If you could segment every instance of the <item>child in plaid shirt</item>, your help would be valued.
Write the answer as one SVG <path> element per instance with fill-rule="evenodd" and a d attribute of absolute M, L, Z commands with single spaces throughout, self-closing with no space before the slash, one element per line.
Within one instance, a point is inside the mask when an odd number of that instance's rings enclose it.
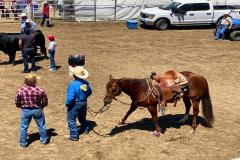
<path fill-rule="evenodd" d="M 32 118 L 34 119 L 37 124 L 39 131 L 40 136 L 40 140 L 42 144 L 46 144 L 49 142 L 49 138 L 48 138 L 43 109 L 45 107 L 48 105 L 48 98 L 44 90 L 39 87 L 36 86 L 37 79 L 40 79 L 34 74 L 27 74 L 25 78 L 25 85 L 18 89 L 16 93 L 16 96 L 15 101 L 16 107 L 21 108 L 21 112 L 20 133 L 20 146 L 24 148 L 27 147 L 28 143 L 27 138 L 27 131 Z"/>

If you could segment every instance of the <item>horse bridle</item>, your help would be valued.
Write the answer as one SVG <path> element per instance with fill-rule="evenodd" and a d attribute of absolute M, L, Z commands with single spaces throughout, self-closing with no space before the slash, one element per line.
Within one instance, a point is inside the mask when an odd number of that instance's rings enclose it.
<path fill-rule="evenodd" d="M 116 91 L 113 92 L 113 94 L 109 94 L 107 91 L 106 96 L 110 97 L 110 98 L 115 100 L 116 101 L 126 105 L 130 105 L 130 104 L 123 102 L 117 99 L 116 96 L 120 95 L 122 92 L 121 88 L 118 84 Z M 148 104 L 149 102 L 149 97 L 152 95 L 156 98 L 153 93 L 151 83 L 150 85 L 150 81 L 147 77 L 146 79 L 146 82 L 148 86 L 148 92 L 147 96 L 146 96 L 142 99 L 138 100 L 138 102 L 142 102 L 146 100 L 148 100 Z M 97 114 L 102 113 L 106 111 L 110 108 L 110 104 L 105 104 L 107 105 L 103 105 L 103 107 L 102 107 L 96 112 L 92 110 L 89 106 L 87 107 L 88 111 L 93 113 L 96 115 L 92 115 L 95 117 Z"/>
<path fill-rule="evenodd" d="M 121 88 L 118 84 L 117 87 L 117 89 L 112 93 L 114 94 L 109 94 L 107 91 L 106 96 L 110 97 L 112 99 L 116 100 L 116 98 L 115 97 L 120 95 L 122 92 Z"/>

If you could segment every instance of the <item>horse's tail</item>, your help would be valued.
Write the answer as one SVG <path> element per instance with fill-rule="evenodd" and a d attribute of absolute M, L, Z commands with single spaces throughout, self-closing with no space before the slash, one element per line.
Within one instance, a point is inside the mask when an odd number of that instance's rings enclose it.
<path fill-rule="evenodd" d="M 202 103 L 202 108 L 203 116 L 208 122 L 209 127 L 212 127 L 214 120 L 213 109 L 211 100 L 209 92 L 209 88 L 207 86 L 207 89 L 204 94 L 203 96 Z"/>

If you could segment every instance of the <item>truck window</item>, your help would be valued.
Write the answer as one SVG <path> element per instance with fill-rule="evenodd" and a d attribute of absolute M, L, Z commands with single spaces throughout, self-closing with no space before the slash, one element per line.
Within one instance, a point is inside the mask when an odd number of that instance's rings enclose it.
<path fill-rule="evenodd" d="M 188 11 L 193 11 L 193 5 L 191 4 L 186 4 L 182 5 L 181 7 L 178 7 L 187 12 Z"/>
<path fill-rule="evenodd" d="M 182 6 L 178 8 L 180 8 L 185 11 L 198 11 L 209 10 L 210 8 L 209 3 L 193 3 L 189 4 L 185 4 Z"/>
<path fill-rule="evenodd" d="M 210 8 L 209 3 L 197 3 L 193 4 L 193 9 L 194 11 L 198 11 L 209 10 Z"/>
<path fill-rule="evenodd" d="M 214 10 L 220 10 L 233 9 L 239 9 L 240 7 L 239 7 L 235 5 L 216 5 L 218 6 L 213 6 Z"/>

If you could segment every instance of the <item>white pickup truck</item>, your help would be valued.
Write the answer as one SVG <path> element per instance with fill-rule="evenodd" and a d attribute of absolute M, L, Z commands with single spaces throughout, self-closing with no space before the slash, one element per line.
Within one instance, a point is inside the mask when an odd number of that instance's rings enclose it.
<path fill-rule="evenodd" d="M 230 14 L 231 17 L 236 19 L 240 19 L 240 8 L 239 6 L 227 5 L 218 5 L 214 6 L 212 2 L 208 0 L 174 0 L 172 3 L 151 8 L 144 8 L 140 13 L 139 22 L 140 22 L 145 26 L 155 26 L 157 30 L 164 30 L 168 28 L 170 26 L 189 26 L 206 25 L 210 25 L 215 24 L 222 18 L 225 13 Z"/>

